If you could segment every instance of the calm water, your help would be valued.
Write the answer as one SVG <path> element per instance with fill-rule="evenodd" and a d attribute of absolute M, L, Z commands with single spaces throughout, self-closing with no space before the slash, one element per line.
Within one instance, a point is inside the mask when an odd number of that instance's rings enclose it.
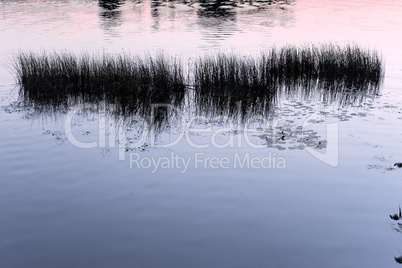
<path fill-rule="evenodd" d="M 394 163 L 402 161 L 402 64 L 401 40 L 402 4 L 396 1 L 324 1 L 304 0 L 268 2 L 221 2 L 220 6 L 206 3 L 178 1 L 4 1 L 0 2 L 0 105 L 0 267 L 398 267 L 394 258 L 402 255 L 402 229 L 388 216 L 397 212 L 402 199 L 402 170 L 394 167 Z M 187 136 L 179 136 L 177 113 L 173 113 L 168 123 L 140 143 L 144 130 L 138 122 L 128 122 L 118 131 L 119 118 L 99 109 L 72 107 L 50 111 L 40 107 L 24 107 L 19 101 L 12 70 L 12 58 L 19 50 L 111 53 L 154 54 L 162 51 L 187 61 L 218 50 L 252 56 L 267 46 L 290 44 L 303 44 L 310 42 L 352 42 L 381 52 L 385 63 L 385 80 L 378 94 L 359 94 L 329 98 L 320 92 L 282 97 L 269 112 L 262 114 L 269 122 L 262 126 L 259 119 L 251 120 L 248 133 L 235 117 L 217 118 L 217 110 L 203 108 L 200 114 L 190 103 L 181 110 L 185 121 L 194 131 Z M 149 123 L 153 115 L 145 113 L 140 116 Z M 97 141 L 94 148 L 86 149 L 81 147 Z"/>

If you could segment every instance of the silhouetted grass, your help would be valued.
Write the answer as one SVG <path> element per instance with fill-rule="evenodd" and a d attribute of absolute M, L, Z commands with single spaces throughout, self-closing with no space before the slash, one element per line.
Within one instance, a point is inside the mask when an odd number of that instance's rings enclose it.
<path fill-rule="evenodd" d="M 234 107 L 236 102 L 243 101 L 254 103 L 259 103 L 259 107 L 268 107 L 264 100 L 274 102 L 277 96 L 282 93 L 291 94 L 303 90 L 302 95 L 307 95 L 311 92 L 319 90 L 326 95 L 343 101 L 354 97 L 352 93 L 360 92 L 373 94 L 377 92 L 383 78 L 382 58 L 375 52 L 350 44 L 343 46 L 332 44 L 323 44 L 321 45 L 308 45 L 299 47 L 290 45 L 281 48 L 275 47 L 263 51 L 256 57 L 244 57 L 237 55 L 220 53 L 198 58 L 194 65 L 194 84 L 196 101 L 203 103 L 203 106 L 220 106 L 224 109 L 228 110 L 227 106 Z"/>
<path fill-rule="evenodd" d="M 136 111 L 142 106 L 154 103 L 171 103 L 176 105 L 182 101 L 185 91 L 185 81 L 181 65 L 177 59 L 167 59 L 163 55 L 159 55 L 154 58 L 150 57 L 142 58 L 125 55 L 94 55 L 84 54 L 77 56 L 67 53 L 45 53 L 37 54 L 29 52 L 20 52 L 17 56 L 14 64 L 18 81 L 21 86 L 21 95 L 25 101 L 57 105 L 64 104 L 73 99 L 79 99 L 85 101 L 95 101 L 105 100 L 109 103 L 117 104 L 122 110 Z"/>
<path fill-rule="evenodd" d="M 181 103 L 189 89 L 194 89 L 194 100 L 197 107 L 217 107 L 224 113 L 237 110 L 237 104 L 240 100 L 245 113 L 250 109 L 265 110 L 269 109 L 281 93 L 292 94 L 302 91 L 302 95 L 306 96 L 318 90 L 329 97 L 344 100 L 352 99 L 360 96 L 376 94 L 384 74 L 381 57 L 375 52 L 352 44 L 343 46 L 332 44 L 315 45 L 275 47 L 261 51 L 259 55 L 244 57 L 239 55 L 220 53 L 200 57 L 190 66 L 187 80 L 180 62 L 175 58 L 168 58 L 160 54 L 154 57 L 135 57 L 127 55 L 95 55 L 83 54 L 76 56 L 70 53 L 44 53 L 20 52 L 16 57 L 14 64 L 21 90 L 21 95 L 26 102 L 38 105 L 68 105 L 74 102 L 94 102 L 105 101 L 109 104 L 114 104 L 122 114 L 149 110 L 152 103 L 168 103 L 176 106 Z"/>
<path fill-rule="evenodd" d="M 363 49 L 356 45 L 341 46 L 332 44 L 316 45 L 300 47 L 288 46 L 262 51 L 260 57 L 243 57 L 232 54 L 219 53 L 212 56 L 200 57 L 195 64 L 195 88 L 199 90 L 216 90 L 220 94 L 226 94 L 235 95 L 247 92 L 275 93 L 280 86 L 302 86 L 309 87 L 317 83 L 323 86 L 333 84 L 340 84 L 349 89 L 359 89 L 369 86 L 377 86 L 381 83 L 383 74 L 382 61 L 376 52 Z"/>

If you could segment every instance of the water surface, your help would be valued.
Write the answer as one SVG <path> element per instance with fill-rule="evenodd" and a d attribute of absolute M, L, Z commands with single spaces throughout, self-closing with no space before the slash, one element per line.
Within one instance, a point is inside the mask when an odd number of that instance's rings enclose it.
<path fill-rule="evenodd" d="M 219 3 L 172 1 L 3 1 L 0 8 L 0 60 L 3 64 L 0 70 L 0 149 L 0 265 L 6 267 L 71 267 L 75 266 L 104 267 L 398 267 L 394 257 L 401 256 L 402 246 L 400 228 L 388 215 L 397 212 L 401 199 L 401 170 L 393 166 L 395 162 L 402 162 L 401 110 L 402 53 L 399 49 L 402 5 L 394 1 L 322 1 L 304 0 L 268 2 L 237 2 L 223 1 Z M 117 142 L 119 117 L 106 113 L 103 117 L 96 103 L 77 110 L 72 119 L 71 132 L 77 140 L 84 143 L 97 142 L 97 147 L 89 149 L 77 148 L 65 132 L 65 119 L 72 107 L 46 110 L 44 106 L 24 107 L 19 100 L 10 62 L 19 50 L 109 53 L 154 54 L 161 51 L 185 60 L 218 51 L 231 52 L 241 55 L 257 55 L 261 49 L 275 45 L 302 44 L 308 42 L 352 42 L 381 52 L 385 63 L 385 79 L 378 93 L 331 97 L 321 93 L 284 95 L 261 115 L 270 120 L 265 127 L 257 119 L 249 126 L 256 131 L 249 135 L 250 146 L 235 117 L 219 118 L 225 110 L 200 108 L 205 118 L 192 122 L 193 129 L 201 130 L 211 125 L 211 131 L 182 137 L 175 127 L 179 120 L 174 113 L 155 135 L 154 144 L 161 145 L 178 141 L 168 148 L 153 148 L 151 138 L 132 149 Z M 331 144 L 326 131 L 330 122 L 338 125 L 338 160 L 334 167 L 313 156 L 307 148 L 323 153 Z M 126 141 L 137 142 L 143 132 L 140 125 L 134 122 L 125 129 Z M 250 159 L 268 159 L 265 166 L 239 165 L 247 155 Z M 169 167 L 155 169 L 149 159 L 171 159 Z M 199 110 L 188 104 L 183 108 L 189 121 Z M 176 159 L 190 159 L 190 166 L 185 170 L 181 161 L 174 165 Z M 220 166 L 211 161 L 213 157 L 230 161 Z M 301 132 L 300 128 L 306 121 L 311 124 Z M 151 114 L 145 113 L 142 117 L 150 121 Z M 207 146 L 196 148 L 193 143 Z M 233 138 L 233 146 L 226 145 Z M 221 133 L 224 128 L 232 129 Z"/>

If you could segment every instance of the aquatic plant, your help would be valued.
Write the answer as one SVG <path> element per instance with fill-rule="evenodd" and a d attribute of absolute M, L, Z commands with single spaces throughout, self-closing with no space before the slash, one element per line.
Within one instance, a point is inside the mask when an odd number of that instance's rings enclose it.
<path fill-rule="evenodd" d="M 303 86 L 307 88 L 314 86 L 340 85 L 344 88 L 351 89 L 360 89 L 369 86 L 377 86 L 381 83 L 383 74 L 382 60 L 375 51 L 366 50 L 356 45 L 350 45 L 343 46 L 332 44 L 324 44 L 320 45 L 308 45 L 299 47 L 291 45 L 280 48 L 275 47 L 262 51 L 258 57 L 244 57 L 232 54 L 218 53 L 212 56 L 200 57 L 195 63 L 195 88 L 201 90 L 216 90 L 220 94 L 226 94 L 235 95 L 247 92 L 274 93 L 281 87 L 292 87 Z"/>
<path fill-rule="evenodd" d="M 118 105 L 122 110 L 138 110 L 142 106 L 154 103 L 172 103 L 176 105 L 182 101 L 185 91 L 185 80 L 181 64 L 177 58 L 167 58 L 160 54 L 155 57 L 133 57 L 129 55 L 113 55 L 109 54 L 93 55 L 86 53 L 76 56 L 70 53 L 45 53 L 19 52 L 14 63 L 18 82 L 21 87 L 20 93 L 24 101 L 45 104 L 51 104 L 55 105 L 66 104 L 71 99 L 95 102 L 102 100 Z"/>
<path fill-rule="evenodd" d="M 398 162 L 393 165 L 399 168 L 402 168 L 402 163 L 400 162 Z"/>
<path fill-rule="evenodd" d="M 382 81 L 384 72 L 381 58 L 376 51 L 365 49 L 353 44 L 342 46 L 334 44 L 274 47 L 261 51 L 258 55 L 244 56 L 231 53 L 219 53 L 199 57 L 190 63 L 188 74 L 184 74 L 183 67 L 179 59 L 162 55 L 141 57 L 128 55 L 94 54 L 83 53 L 79 56 L 69 53 L 47 53 L 19 52 L 14 62 L 18 82 L 21 87 L 21 96 L 25 102 L 40 105 L 68 105 L 72 102 L 96 102 L 103 101 L 116 105 L 123 114 L 141 110 L 148 111 L 151 103 L 165 103 L 176 105 L 182 103 L 187 92 L 200 111 L 206 107 L 217 107 L 216 111 L 223 114 L 238 111 L 237 103 L 242 102 L 242 112 L 246 113 L 252 110 L 268 110 L 280 94 L 296 94 L 301 92 L 304 97 L 318 91 L 330 101 L 336 100 L 345 101 L 352 100 L 367 95 L 375 95 Z"/>
<path fill-rule="evenodd" d="M 350 102 L 359 97 L 358 92 L 365 93 L 359 95 L 374 95 L 378 90 L 383 78 L 383 72 L 382 59 L 376 52 L 361 48 L 359 46 L 350 44 L 343 46 L 330 44 L 299 46 L 290 45 L 279 48 L 275 47 L 261 51 L 259 55 L 246 57 L 234 54 L 219 53 L 198 58 L 194 64 L 194 85 L 196 102 L 208 107 L 215 106 L 222 108 L 222 113 L 236 107 L 237 101 L 242 101 L 245 107 L 251 107 L 250 103 L 259 108 L 269 108 L 280 94 L 298 94 L 302 96 L 307 96 L 314 92 L 318 92 L 331 101 L 337 100 L 343 103 Z"/>
<path fill-rule="evenodd" d="M 390 215 L 390 218 L 394 220 L 397 220 L 402 219 L 402 216 L 401 207 L 399 207 L 399 214 L 394 213 L 396 214 L 392 215 Z"/>

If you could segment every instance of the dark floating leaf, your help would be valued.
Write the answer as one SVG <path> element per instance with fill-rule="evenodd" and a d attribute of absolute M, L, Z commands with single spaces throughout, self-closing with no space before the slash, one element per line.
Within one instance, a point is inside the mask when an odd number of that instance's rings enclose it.
<path fill-rule="evenodd" d="M 399 216 L 398 214 L 390 215 L 390 218 L 394 220 L 398 220 L 402 218 L 401 207 L 399 207 Z"/>
<path fill-rule="evenodd" d="M 397 162 L 399 163 L 396 163 L 393 165 L 399 168 L 402 168 L 402 162 Z"/>
<path fill-rule="evenodd" d="M 400 257 L 394 257 L 395 261 L 398 263 L 402 264 L 402 256 L 398 256 Z"/>

